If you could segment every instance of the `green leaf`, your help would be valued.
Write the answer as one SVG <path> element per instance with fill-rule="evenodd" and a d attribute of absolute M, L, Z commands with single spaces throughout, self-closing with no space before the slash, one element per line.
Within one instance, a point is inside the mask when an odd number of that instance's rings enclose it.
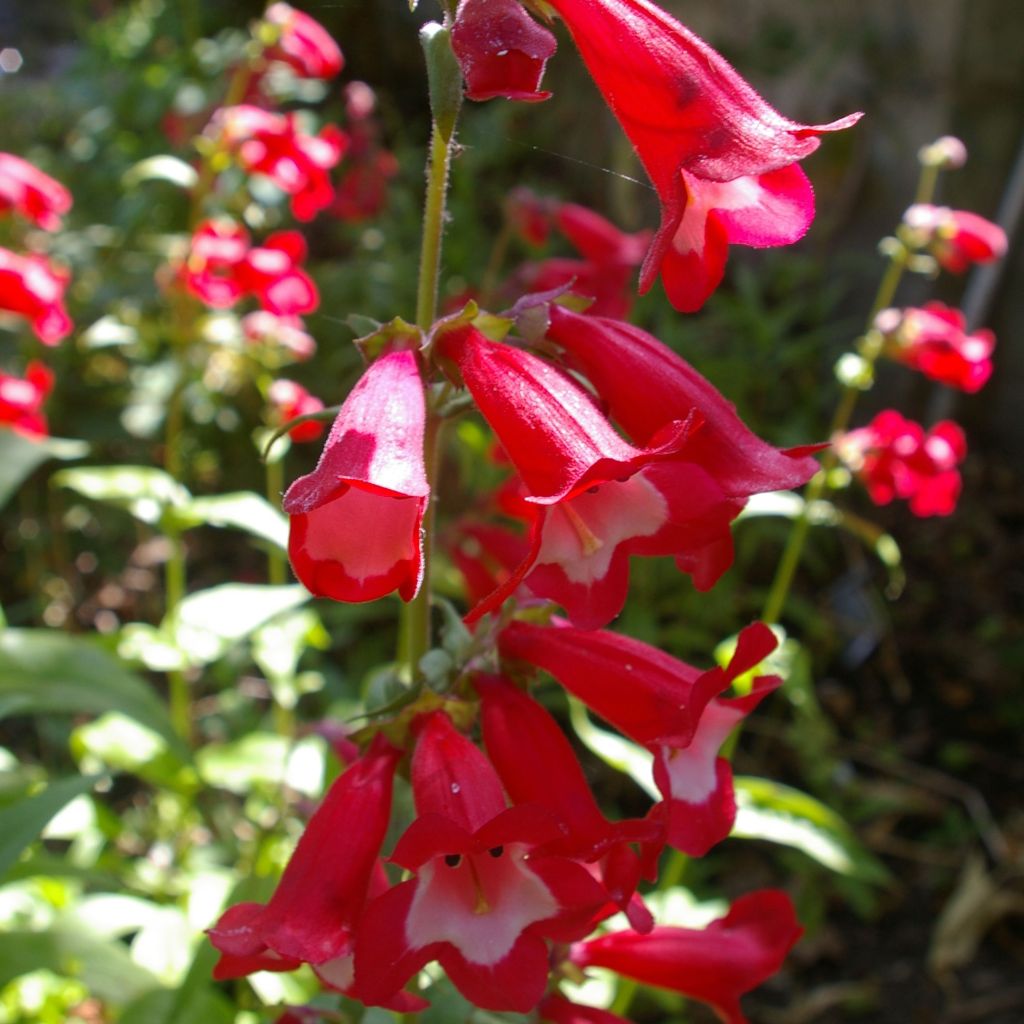
<path fill-rule="evenodd" d="M 40 969 L 48 969 L 59 975 L 81 980 L 94 996 L 118 1004 L 135 999 L 159 986 L 158 979 L 132 961 L 126 947 L 118 941 L 107 940 L 81 927 L 79 922 L 59 923 L 46 931 L 12 931 L 0 935 L 0 988 L 21 975 Z"/>
<path fill-rule="evenodd" d="M 132 166 L 122 175 L 122 186 L 127 189 L 135 187 L 146 181 L 164 181 L 185 189 L 191 189 L 198 183 L 197 171 L 189 164 L 177 157 L 169 155 L 156 155 L 143 159 Z"/>
<path fill-rule="evenodd" d="M 210 785 L 245 795 L 256 785 L 272 789 L 285 784 L 310 797 L 318 796 L 322 791 L 326 756 L 324 743 L 318 737 L 308 737 L 296 743 L 288 738 L 267 732 L 251 732 L 239 740 L 222 744 L 208 744 L 196 753 L 196 761 L 201 776 Z"/>
<path fill-rule="evenodd" d="M 630 776 L 641 788 L 656 800 L 661 800 L 661 795 L 653 781 L 653 756 L 646 749 L 619 735 L 595 726 L 591 720 L 582 702 L 570 697 L 569 704 L 571 724 L 584 745 L 611 767 Z"/>
<path fill-rule="evenodd" d="M 74 776 L 54 781 L 42 791 L 34 795 L 26 797 L 0 809 L 0 878 L 18 861 L 21 854 L 40 834 L 52 818 L 75 797 L 91 790 L 101 776 Z"/>
<path fill-rule="evenodd" d="M 310 600 L 310 594 L 301 585 L 252 585 L 231 583 L 190 594 L 161 625 L 160 629 L 186 657 L 187 664 L 200 665 L 215 661 L 224 655 L 231 646 L 249 636 L 279 615 L 291 611 Z"/>
<path fill-rule="evenodd" d="M 39 465 L 51 458 L 64 459 L 80 458 L 87 454 L 89 449 L 87 444 L 71 440 L 48 438 L 33 440 L 7 429 L 0 430 L 0 507 L 3 507 L 20 486 Z"/>
<path fill-rule="evenodd" d="M 151 729 L 118 712 L 108 712 L 91 722 L 78 727 L 72 732 L 70 746 L 83 771 L 90 771 L 105 768 L 132 773 L 149 782 L 175 789 L 190 789 L 195 780 L 194 771 L 188 768 L 182 760 L 169 750 L 166 740 Z"/>
<path fill-rule="evenodd" d="M 183 758 L 190 756 L 187 748 L 174 731 L 165 707 L 142 678 L 123 666 L 120 661 L 87 641 L 54 631 L 7 629 L 0 633 L 0 718 L 15 714 L 54 713 L 100 713 L 117 710 L 157 732 Z"/>
<path fill-rule="evenodd" d="M 185 529 L 201 525 L 236 528 L 269 542 L 283 550 L 287 550 L 288 538 L 288 517 L 258 493 L 243 491 L 208 497 L 192 498 L 182 507 L 173 508 L 172 515 L 180 528 Z"/>
<path fill-rule="evenodd" d="M 767 840 L 799 850 L 823 866 L 840 874 L 878 884 L 884 884 L 890 876 L 884 866 L 866 850 L 842 818 L 819 800 L 799 790 L 771 780 L 742 776 L 734 779 L 737 807 L 737 817 L 732 833 L 734 837 Z"/>
<path fill-rule="evenodd" d="M 162 470 L 153 467 L 129 466 L 85 467 L 64 470 L 54 475 L 53 481 L 56 485 L 66 487 L 86 497 L 124 509 L 145 523 L 158 524 L 168 508 L 186 505 L 190 499 L 189 491 Z"/>

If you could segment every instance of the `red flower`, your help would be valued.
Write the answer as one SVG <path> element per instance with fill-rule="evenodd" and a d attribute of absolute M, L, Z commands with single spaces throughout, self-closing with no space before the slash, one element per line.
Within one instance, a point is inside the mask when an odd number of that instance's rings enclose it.
<path fill-rule="evenodd" d="M 27 436 L 46 436 L 48 432 L 47 422 L 41 410 L 54 385 L 54 374 L 46 365 L 38 361 L 33 361 L 28 364 L 24 378 L 0 372 L 0 424 Z"/>
<path fill-rule="evenodd" d="M 243 104 L 217 111 L 212 122 L 214 129 L 237 156 L 239 163 L 247 172 L 263 174 L 291 198 L 291 211 L 301 221 L 311 220 L 321 210 L 329 206 L 335 196 L 327 172 L 339 162 L 348 140 L 337 126 L 327 125 L 316 137 L 300 131 L 298 117 L 295 113 L 278 114 L 250 105 Z"/>
<path fill-rule="evenodd" d="M 554 213 L 558 206 L 557 201 L 538 196 L 524 185 L 513 189 L 509 194 L 504 205 L 504 211 L 507 222 L 519 238 L 533 246 L 543 246 L 548 240 Z"/>
<path fill-rule="evenodd" d="M 803 236 L 813 216 L 813 194 L 797 162 L 818 148 L 818 134 L 851 126 L 860 114 L 827 124 L 810 126 L 787 120 L 766 103 L 718 53 L 669 15 L 646 0 L 550 0 L 550 4 L 565 21 L 595 82 L 636 149 L 658 193 L 662 209 L 662 222 L 645 259 L 639 283 L 643 293 L 661 272 L 670 301 L 684 312 L 698 309 L 720 280 L 728 242 L 760 247 L 787 244 Z"/>
<path fill-rule="evenodd" d="M 181 268 L 181 276 L 186 288 L 206 304 L 215 308 L 228 308 L 245 295 L 254 295 L 268 312 L 282 316 L 293 316 L 314 311 L 320 302 L 314 283 L 299 266 L 306 256 L 306 246 L 301 234 L 295 231 L 284 231 L 271 234 L 261 246 L 251 247 L 249 234 L 244 227 L 229 219 L 219 218 L 205 221 L 195 230 L 187 258 Z"/>
<path fill-rule="evenodd" d="M 50 346 L 55 345 L 70 333 L 73 326 L 63 304 L 65 289 L 70 279 L 68 272 L 57 268 L 41 255 L 22 256 L 0 247 L 0 312 L 5 311 L 26 318 L 39 340 Z"/>
<path fill-rule="evenodd" d="M 1003 256 L 1007 248 L 1006 234 L 999 226 L 974 213 L 926 204 L 915 204 L 904 213 L 904 223 L 910 230 L 913 240 L 930 251 L 942 267 L 954 273 L 962 273 L 975 263 L 989 263 Z"/>
<path fill-rule="evenodd" d="M 992 370 L 991 354 L 996 343 L 992 331 L 981 329 L 970 335 L 965 332 L 965 318 L 961 312 L 935 301 L 919 308 L 883 310 L 876 318 L 874 326 L 887 338 L 886 353 L 893 358 L 923 373 L 929 378 L 970 393 L 978 391 L 990 377 Z"/>
<path fill-rule="evenodd" d="M 320 399 L 312 395 L 302 386 L 293 381 L 285 379 L 277 379 L 271 385 L 267 394 L 268 400 L 274 409 L 278 423 L 287 423 L 298 417 L 321 411 L 325 406 Z M 295 442 L 306 442 L 318 439 L 324 431 L 324 424 L 316 419 L 298 425 L 289 430 L 289 435 Z"/>
<path fill-rule="evenodd" d="M 635 639 L 605 631 L 592 632 L 564 626 L 546 628 L 513 621 L 501 634 L 498 645 L 503 657 L 524 660 L 548 672 L 600 716 L 655 754 L 654 779 L 666 800 L 659 814 L 666 824 L 668 843 L 693 856 L 700 856 L 730 833 L 736 812 L 730 764 L 717 753 L 736 724 L 782 682 L 775 676 L 758 677 L 749 695 L 732 699 L 718 696 L 735 678 L 759 664 L 778 643 L 769 628 L 758 622 L 741 631 L 735 654 L 726 669 L 699 670 Z"/>
<path fill-rule="evenodd" d="M 587 309 L 587 315 L 618 317 L 627 316 L 633 301 L 628 286 L 633 270 L 642 263 L 644 251 L 650 239 L 650 232 L 625 233 L 596 212 L 576 204 L 564 203 L 557 206 L 553 218 L 555 224 L 581 255 L 582 259 L 551 258 L 522 267 L 516 276 L 520 291 L 546 292 L 568 284 L 575 293 L 595 300 Z"/>
<path fill-rule="evenodd" d="M 539 855 L 535 849 L 559 835 L 558 823 L 539 807 L 524 805 L 506 809 L 500 781 L 482 753 L 453 727 L 445 713 L 435 712 L 420 718 L 410 777 L 418 816 L 400 840 L 391 859 L 416 875 L 373 901 L 367 908 L 357 937 L 356 968 L 362 1000 L 372 1004 L 388 997 L 431 960 L 438 960 L 455 986 L 472 1004 L 485 1009 L 529 1012 L 543 997 L 549 971 L 549 952 L 545 937 L 564 943 L 587 933 L 594 910 L 606 901 L 602 889 L 581 866 L 561 857 Z"/>
<path fill-rule="evenodd" d="M 375 874 L 390 815 L 393 774 L 401 753 L 378 736 L 366 754 L 337 779 L 310 820 L 268 904 L 242 903 L 229 908 L 209 931 L 211 942 L 222 954 L 213 972 L 217 980 L 244 976 L 259 970 L 290 971 L 303 962 L 313 965 L 326 982 L 347 992 L 352 986 L 353 936 Z"/>
<path fill-rule="evenodd" d="M 614 932 L 573 946 L 569 959 L 578 967 L 604 967 L 644 984 L 669 989 L 710 1005 L 726 1024 L 742 1024 L 745 1020 L 738 999 L 776 973 L 803 932 L 788 895 L 778 890 L 760 890 L 735 901 L 727 915 L 700 930 L 674 927 L 659 927 L 644 936 L 631 931 Z M 574 1021 L 572 1016 L 548 1017 L 558 1024 Z M 578 1019 L 603 1024 L 601 1016 Z M 556 1013 L 565 1011 L 556 1004 Z"/>
<path fill-rule="evenodd" d="M 927 432 L 918 424 L 905 418 L 895 410 L 884 410 L 867 426 L 847 433 L 835 442 L 839 456 L 863 482 L 872 500 L 879 505 L 889 504 L 894 498 L 907 499 L 912 513 L 921 517 L 952 514 L 961 489 L 961 477 L 956 467 L 966 455 L 966 442 L 961 428 L 952 421 L 942 421 Z"/>
<path fill-rule="evenodd" d="M 649 931 L 654 921 L 636 890 L 641 877 L 655 872 L 658 855 L 663 847 L 662 830 L 658 823 L 633 821 L 611 824 L 599 810 L 567 737 L 553 718 L 541 705 L 506 681 L 495 677 L 477 677 L 475 684 L 482 698 L 481 721 L 485 747 L 508 795 L 514 804 L 537 804 L 549 810 L 563 826 L 563 834 L 543 850 L 597 865 L 613 909 L 625 910 L 635 928 Z M 639 841 L 644 843 L 642 860 L 628 845 Z"/>
<path fill-rule="evenodd" d="M 546 997 L 539 1007 L 539 1019 L 548 1024 L 630 1024 L 624 1018 L 605 1010 L 573 1003 L 558 993 Z"/>
<path fill-rule="evenodd" d="M 694 556 L 706 545 L 728 537 L 728 523 L 739 510 L 701 468 L 677 460 L 699 416 L 683 416 L 666 425 L 648 448 L 640 449 L 625 442 L 601 413 L 593 399 L 564 373 L 537 357 L 509 345 L 492 343 L 472 327 L 441 334 L 442 355 L 455 360 L 465 383 L 520 476 L 527 493 L 520 507 L 531 524 L 531 553 L 507 581 L 466 617 L 469 622 L 494 609 L 523 581 L 536 594 L 561 602 L 574 622 L 589 629 L 605 624 L 621 610 L 628 590 L 628 561 L 630 554 Z"/>
<path fill-rule="evenodd" d="M 339 48 L 325 28 L 310 16 L 283 2 L 275 2 L 265 11 L 264 20 L 280 29 L 280 34 L 275 44 L 267 50 L 266 54 L 269 58 L 288 63 L 300 77 L 320 79 L 334 78 L 343 68 L 343 56 Z"/>
<path fill-rule="evenodd" d="M 523 101 L 546 100 L 551 94 L 538 88 L 547 62 L 557 47 L 554 36 L 531 19 L 516 0 L 460 0 L 451 33 L 452 45 L 466 83 L 466 95 L 473 100 L 486 100 L 497 97 Z"/>
<path fill-rule="evenodd" d="M 297 577 L 312 593 L 342 601 L 371 601 L 396 589 L 405 601 L 417 594 L 422 577 L 422 522 L 429 494 L 423 459 L 425 405 L 423 387 L 414 353 L 405 350 L 388 353 L 372 363 L 346 400 L 335 421 L 315 471 L 293 482 L 282 503 L 291 520 L 289 554 Z"/>
<path fill-rule="evenodd" d="M 63 185 L 23 159 L 12 154 L 0 153 L 0 214 L 13 211 L 28 219 L 43 229 L 50 231 L 58 229 L 61 225 L 61 216 L 69 211 L 72 205 L 72 195 Z"/>

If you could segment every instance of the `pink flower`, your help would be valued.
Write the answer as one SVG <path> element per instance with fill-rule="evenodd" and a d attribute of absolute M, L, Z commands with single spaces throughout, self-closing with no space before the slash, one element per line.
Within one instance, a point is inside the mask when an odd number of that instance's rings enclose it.
<path fill-rule="evenodd" d="M 701 930 L 662 926 L 645 935 L 630 931 L 613 932 L 572 946 L 570 961 L 578 967 L 603 967 L 644 984 L 669 989 L 710 1005 L 725 1024 L 743 1024 L 746 1020 L 740 1006 L 739 998 L 775 974 L 803 932 L 788 895 L 778 890 L 759 890 L 735 901 L 727 915 Z M 546 1011 L 553 1024 L 574 1024 L 578 1021 L 599 1024 L 615 1019 L 596 1016 L 571 1017 L 560 1001 Z"/>
<path fill-rule="evenodd" d="M 551 93 L 538 89 L 548 59 L 553 55 L 557 45 L 554 36 L 531 19 L 516 0 L 460 0 L 452 28 L 452 46 L 466 82 L 466 95 L 473 100 L 486 100 L 497 97 L 523 101 L 547 100 Z"/>
<path fill-rule="evenodd" d="M 818 148 L 818 134 L 851 126 L 861 115 L 852 115 L 829 124 L 809 126 L 793 122 L 777 113 L 719 54 L 664 11 L 645 0 L 549 0 L 566 24 L 595 82 L 636 149 L 658 193 L 663 217 L 641 270 L 640 289 L 646 292 L 660 272 L 670 301 L 681 311 L 698 310 L 722 277 L 728 243 L 762 247 L 789 244 L 803 236 L 813 217 L 813 193 L 797 162 Z"/>
<path fill-rule="evenodd" d="M 423 461 L 425 405 L 422 383 L 414 352 L 404 350 L 387 353 L 371 364 L 341 407 L 314 472 L 295 481 L 285 494 L 283 506 L 291 521 L 289 553 L 297 577 L 313 594 L 341 601 L 370 601 L 396 590 L 404 600 L 410 600 L 419 590 L 423 571 L 422 522 L 430 492 Z"/>
<path fill-rule="evenodd" d="M 312 357 L 316 350 L 316 342 L 306 331 L 303 321 L 297 316 L 281 316 L 262 309 L 245 315 L 241 321 L 241 330 L 246 341 L 254 345 L 282 350 L 296 360 L 305 361 Z"/>
<path fill-rule="evenodd" d="M 215 979 L 237 978 L 259 970 L 288 971 L 304 962 L 312 965 L 324 981 L 346 992 L 353 987 L 353 944 L 355 930 L 378 869 L 378 856 L 389 823 L 393 774 L 401 753 L 378 736 L 368 751 L 337 779 L 313 814 L 268 904 L 243 903 L 230 907 L 209 931 L 210 941 L 222 953 L 214 972 Z"/>
<path fill-rule="evenodd" d="M 54 374 L 46 365 L 38 361 L 33 361 L 28 364 L 24 378 L 0 372 L 0 424 L 26 436 L 40 437 L 48 435 L 47 421 L 42 412 L 42 407 L 53 388 Z"/>
<path fill-rule="evenodd" d="M 541 855 L 536 849 L 560 834 L 557 822 L 541 808 L 528 804 L 507 809 L 499 779 L 482 753 L 455 729 L 444 712 L 433 712 L 417 720 L 418 739 L 412 760 L 411 779 L 418 817 L 400 839 L 391 859 L 415 875 L 369 904 L 356 939 L 356 969 L 362 999 L 371 1004 L 386 999 L 427 963 L 437 959 L 457 989 L 477 1007 L 527 1013 L 542 999 L 549 974 L 549 950 L 545 938 L 565 943 L 588 933 L 594 911 L 607 901 L 602 889 L 581 866 L 562 857 Z"/>
<path fill-rule="evenodd" d="M 876 318 L 874 326 L 886 337 L 886 354 L 937 381 L 970 393 L 978 391 L 990 377 L 992 370 L 991 354 L 995 344 L 995 336 L 991 331 L 983 329 L 968 335 L 965 331 L 965 318 L 961 312 L 937 302 L 930 302 L 923 308 L 893 309 L 883 310 Z"/>
<path fill-rule="evenodd" d="M 41 228 L 50 231 L 58 229 L 61 225 L 61 216 L 69 211 L 72 205 L 72 196 L 64 186 L 28 162 L 12 154 L 0 153 L 0 214 L 13 211 L 33 222 Z"/>
<path fill-rule="evenodd" d="M 942 267 L 954 273 L 963 273 L 973 264 L 991 262 L 1003 256 L 1007 248 L 1007 238 L 1002 228 L 975 213 L 927 204 L 915 204 L 905 212 L 904 221 L 915 241 L 930 251 Z"/>
<path fill-rule="evenodd" d="M 276 43 L 267 50 L 267 57 L 288 63 L 301 78 L 328 79 L 335 77 L 343 67 L 343 56 L 339 48 L 325 28 L 312 17 L 284 2 L 275 2 L 265 11 L 264 19 L 281 31 Z"/>
<path fill-rule="evenodd" d="M 312 395 L 302 386 L 293 381 L 285 379 L 277 379 L 271 385 L 267 394 L 268 400 L 273 408 L 278 422 L 285 424 L 298 417 L 321 411 L 325 406 L 320 399 Z M 324 424 L 316 419 L 298 425 L 289 430 L 289 435 L 295 442 L 306 442 L 318 439 L 324 431 Z"/>
<path fill-rule="evenodd" d="M 280 189 L 291 197 L 291 211 L 300 221 L 309 221 L 332 202 L 335 194 L 328 173 L 339 161 L 346 149 L 347 138 L 339 128 L 328 124 L 316 137 L 300 131 L 298 116 L 294 113 L 278 114 L 250 105 L 244 104 L 216 111 L 212 123 L 213 129 L 236 155 L 239 163 L 247 172 L 265 175 Z"/>
<path fill-rule="evenodd" d="M 735 652 L 727 667 L 701 671 L 633 638 L 605 631 L 587 631 L 560 624 L 548 628 L 515 621 L 502 631 L 498 646 L 503 658 L 524 661 L 545 670 L 601 717 L 655 754 L 654 779 L 666 802 L 655 811 L 666 827 L 668 843 L 692 856 L 701 856 L 730 833 L 736 813 L 730 765 L 717 753 L 735 726 L 782 682 L 777 676 L 758 676 L 749 695 L 732 699 L 718 696 L 739 676 L 758 665 L 778 644 L 773 633 L 761 622 L 742 630 Z"/>
<path fill-rule="evenodd" d="M 847 433 L 835 442 L 838 455 L 863 482 L 872 500 L 879 505 L 889 504 L 894 498 L 907 499 L 912 513 L 921 517 L 952 514 L 961 489 L 961 477 L 956 467 L 966 455 L 966 442 L 961 428 L 952 421 L 942 421 L 927 432 L 918 424 L 905 418 L 895 410 L 884 410 L 867 426 Z"/>
<path fill-rule="evenodd" d="M 666 425 L 649 447 L 641 449 L 625 442 L 601 413 L 592 397 L 561 371 L 540 358 L 509 345 L 492 343 L 472 327 L 442 333 L 438 342 L 442 357 L 455 361 L 465 383 L 520 476 L 525 490 L 521 511 L 530 522 L 530 554 L 507 581 L 466 617 L 471 622 L 497 607 L 523 581 L 535 594 L 559 601 L 576 624 L 590 629 L 606 623 L 620 612 L 628 592 L 628 556 L 673 554 L 683 558 L 695 557 L 704 546 L 728 537 L 728 524 L 739 510 L 701 468 L 682 461 L 684 449 L 700 417 L 689 413 Z"/>
<path fill-rule="evenodd" d="M 22 256 L 0 247 L 0 312 L 8 312 L 26 318 L 37 337 L 46 345 L 54 346 L 70 333 L 73 325 L 64 307 L 64 291 L 71 277 L 66 270 L 57 268 L 43 256 L 34 254 Z"/>

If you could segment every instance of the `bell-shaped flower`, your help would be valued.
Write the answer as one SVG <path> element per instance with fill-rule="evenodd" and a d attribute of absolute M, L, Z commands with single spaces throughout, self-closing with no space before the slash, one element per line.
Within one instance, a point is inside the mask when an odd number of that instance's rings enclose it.
<path fill-rule="evenodd" d="M 636 929 L 647 930 L 653 926 L 653 920 L 636 891 L 640 879 L 655 872 L 657 858 L 663 847 L 660 822 L 628 821 L 612 824 L 601 813 L 565 733 L 543 706 L 503 678 L 478 676 L 474 681 L 481 698 L 481 723 L 485 748 L 513 804 L 538 804 L 549 810 L 563 826 L 563 834 L 544 850 L 595 864 L 613 906 L 625 912 Z M 643 844 L 639 855 L 630 846 L 631 842 Z"/>
<path fill-rule="evenodd" d="M 968 335 L 964 314 L 939 302 L 930 302 L 922 308 L 884 309 L 875 317 L 874 326 L 883 336 L 886 343 L 885 354 L 943 384 L 971 393 L 978 391 L 993 373 L 991 355 L 995 345 L 995 336 L 990 330 L 982 329 Z"/>
<path fill-rule="evenodd" d="M 18 156 L 7 153 L 0 153 L 0 214 L 14 211 L 46 231 L 57 230 L 61 225 L 61 217 L 70 210 L 72 203 L 71 193 L 62 184 Z"/>
<path fill-rule="evenodd" d="M 864 484 L 872 501 L 884 506 L 896 498 L 907 500 L 912 513 L 921 517 L 952 514 L 959 496 L 962 482 L 957 465 L 966 457 L 966 442 L 962 429 L 952 421 L 942 421 L 927 431 L 919 424 L 905 418 L 897 410 L 883 410 L 866 426 L 849 432 L 835 441 L 838 456 Z"/>
<path fill-rule="evenodd" d="M 484 1009 L 528 1012 L 541 1000 L 549 977 L 548 939 L 565 943 L 588 933 L 595 910 L 608 900 L 602 888 L 583 867 L 564 858 L 534 852 L 560 834 L 558 822 L 541 807 L 526 804 L 507 809 L 499 778 L 480 750 L 456 730 L 445 713 L 435 711 L 417 720 L 418 739 L 412 760 L 411 779 L 418 817 L 398 842 L 392 860 L 415 874 L 369 904 L 357 937 L 356 968 L 362 1000 L 372 1004 L 386 999 L 427 963 L 437 959 L 457 989 L 473 1004 Z"/>
<path fill-rule="evenodd" d="M 992 262 L 1006 254 L 1008 242 L 1005 231 L 998 225 L 972 212 L 925 204 L 914 204 L 905 212 L 903 220 L 912 241 L 929 250 L 943 268 L 954 273 L 963 273 L 972 265 Z"/>
<path fill-rule="evenodd" d="M 728 667 L 702 671 L 633 638 L 605 631 L 587 631 L 563 625 L 541 627 L 518 621 L 510 623 L 500 634 L 499 649 L 503 658 L 525 661 L 548 672 L 592 710 L 655 755 L 654 779 L 665 800 L 660 811 L 669 844 L 693 856 L 700 856 L 730 833 L 736 812 L 731 767 L 718 753 L 733 728 L 782 682 L 776 676 L 757 677 L 748 695 L 728 699 L 719 696 L 733 680 L 757 666 L 778 644 L 773 632 L 760 622 L 743 629 Z"/>
<path fill-rule="evenodd" d="M 824 125 L 801 125 L 780 115 L 710 46 L 649 0 L 547 0 L 565 22 L 595 82 L 635 148 L 660 198 L 661 223 L 641 270 L 640 291 L 646 291 L 661 272 L 670 301 L 685 312 L 699 308 L 720 279 L 727 243 L 761 246 L 788 244 L 804 234 L 813 216 L 813 193 L 796 163 L 819 147 L 818 134 L 850 126 L 859 114 Z"/>
<path fill-rule="evenodd" d="M 296 418 L 321 411 L 324 407 L 323 402 L 298 383 L 284 378 L 280 378 L 272 382 L 267 392 L 267 399 L 273 411 L 274 418 L 278 423 L 285 424 Z M 292 440 L 301 443 L 318 439 L 324 431 L 324 424 L 318 420 L 310 420 L 294 426 L 287 432 Z"/>
<path fill-rule="evenodd" d="M 30 437 L 42 437 L 48 435 L 48 426 L 42 408 L 53 387 L 54 381 L 53 371 L 41 361 L 30 361 L 24 378 L 0 371 L 0 425 Z"/>
<path fill-rule="evenodd" d="M 466 85 L 466 94 L 469 99 L 482 101 L 497 97 L 530 102 L 548 99 L 551 93 L 539 89 L 547 60 L 554 54 L 557 43 L 552 33 L 532 20 L 516 0 L 460 0 L 451 31 L 452 48 L 459 63 Z"/>
<path fill-rule="evenodd" d="M 40 341 L 49 346 L 54 346 L 70 333 L 73 326 L 64 306 L 64 293 L 70 278 L 68 272 L 53 265 L 42 255 L 19 255 L 5 248 L 0 248 L 0 313 L 9 313 L 25 318 Z"/>
<path fill-rule="evenodd" d="M 423 453 L 425 410 L 424 392 L 415 354 L 407 349 L 387 353 L 370 365 L 343 405 L 333 425 L 316 468 L 290 485 L 282 505 L 290 517 L 289 555 L 297 577 L 312 593 L 342 601 L 369 601 L 396 590 L 404 600 L 410 600 L 419 590 L 423 569 L 422 522 L 429 496 Z"/>
<path fill-rule="evenodd" d="M 351 991 L 354 931 L 379 868 L 378 856 L 389 823 L 393 776 L 400 752 L 378 736 L 368 751 L 335 781 L 310 820 L 268 904 L 242 903 L 229 908 L 209 931 L 211 942 L 222 953 L 213 975 L 218 979 L 241 977 L 259 970 L 287 971 L 309 962 L 329 985 Z"/>
<path fill-rule="evenodd" d="M 263 19 L 279 31 L 276 42 L 266 51 L 266 57 L 288 63 L 300 77 L 316 79 L 331 79 L 341 71 L 344 62 L 342 52 L 326 29 L 318 22 L 307 14 L 280 0 L 268 6 Z"/>
<path fill-rule="evenodd" d="M 739 510 L 700 467 L 678 461 L 700 416 L 689 413 L 670 423 L 643 450 L 628 443 L 614 430 L 591 396 L 561 370 L 533 355 L 509 345 L 490 342 L 472 327 L 444 332 L 437 341 L 442 357 L 454 360 L 464 381 L 521 478 L 527 493 L 521 507 L 530 521 L 531 553 L 501 587 L 469 613 L 468 622 L 495 608 L 523 581 L 535 594 L 561 602 L 575 623 L 592 628 L 605 624 L 621 610 L 628 590 L 629 555 L 688 555 L 728 534 L 728 523 Z"/>
<path fill-rule="evenodd" d="M 572 946 L 569 959 L 577 968 L 602 967 L 643 984 L 678 992 L 711 1006 L 725 1024 L 745 1024 L 739 998 L 776 974 L 802 933 L 790 898 L 780 890 L 759 890 L 734 901 L 727 915 L 700 929 L 661 926 L 644 935 L 631 931 L 613 932 Z M 602 1016 L 565 1016 L 566 1008 L 556 1004 L 547 1018 L 556 1024 L 606 1024 Z"/>

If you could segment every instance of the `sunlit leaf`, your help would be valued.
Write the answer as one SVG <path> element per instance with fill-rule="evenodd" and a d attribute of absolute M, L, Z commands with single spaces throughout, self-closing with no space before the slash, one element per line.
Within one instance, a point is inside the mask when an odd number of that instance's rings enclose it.
<path fill-rule="evenodd" d="M 174 731 L 164 705 L 143 679 L 125 667 L 119 660 L 85 640 L 55 631 L 6 629 L 0 635 L 0 718 L 15 714 L 54 713 L 68 714 L 119 711 L 159 733 L 183 758 L 188 756 L 187 748 Z"/>
<path fill-rule="evenodd" d="M 18 860 L 21 854 L 40 834 L 53 817 L 74 798 L 91 790 L 100 776 L 73 776 L 53 782 L 40 792 L 20 799 L 0 809 L 0 876 L 4 875 Z"/>
<path fill-rule="evenodd" d="M 122 184 L 127 190 L 147 181 L 164 181 L 184 189 L 192 189 L 198 181 L 198 175 L 194 167 L 177 157 L 169 155 L 156 155 L 143 159 L 132 166 L 122 175 Z"/>
<path fill-rule="evenodd" d="M 137 466 L 113 466 L 109 467 L 79 467 L 58 472 L 53 478 L 54 484 L 68 488 L 88 498 L 124 509 L 140 520 L 149 524 L 157 524 L 168 507 L 186 505 L 190 498 L 188 491 L 169 474 L 155 467 Z"/>
<path fill-rule="evenodd" d="M 174 519 L 181 528 L 205 525 L 236 528 L 269 542 L 283 550 L 287 549 L 288 537 L 288 518 L 256 492 L 233 492 L 228 494 L 190 499 L 186 504 L 173 510 Z"/>
<path fill-rule="evenodd" d="M 208 784 L 242 794 L 248 794 L 253 786 L 278 787 L 285 784 L 311 797 L 318 796 L 322 791 L 325 756 L 324 742 L 316 737 L 309 737 L 296 743 L 282 736 L 265 732 L 250 732 L 239 740 L 222 744 L 208 744 L 197 753 L 196 760 L 201 775 Z"/>
<path fill-rule="evenodd" d="M 841 817 L 820 801 L 799 790 L 771 780 L 742 776 L 735 779 L 737 817 L 732 833 L 734 837 L 766 840 L 797 849 L 825 867 L 840 874 L 880 884 L 888 880 L 888 871 L 862 845 Z"/>

